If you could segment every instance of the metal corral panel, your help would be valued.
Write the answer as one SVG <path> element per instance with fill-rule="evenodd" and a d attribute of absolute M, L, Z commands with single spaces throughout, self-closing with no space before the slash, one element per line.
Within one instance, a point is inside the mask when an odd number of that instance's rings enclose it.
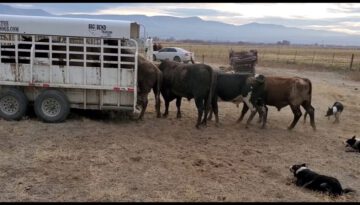
<path fill-rule="evenodd" d="M 95 37 L 118 38 L 138 38 L 139 24 L 130 21 L 110 20 L 104 20 L 80 18 L 51 17 L 33 16 L 2 15 L 0 17 L 0 32 L 7 33 L 33 34 L 44 35 L 72 36 L 87 37 Z"/>

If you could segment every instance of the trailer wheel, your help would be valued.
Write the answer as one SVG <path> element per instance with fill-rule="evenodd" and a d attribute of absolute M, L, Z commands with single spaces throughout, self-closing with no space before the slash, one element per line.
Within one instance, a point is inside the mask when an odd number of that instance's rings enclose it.
<path fill-rule="evenodd" d="M 61 92 L 57 90 L 44 90 L 35 100 L 34 105 L 34 109 L 37 116 L 45 122 L 54 123 L 61 122 L 65 120 L 68 115 L 70 111 L 70 108 L 68 100 L 66 96 Z"/>
<path fill-rule="evenodd" d="M 3 92 L 0 93 L 0 117 L 1 117 L 6 120 L 19 120 L 25 115 L 27 108 L 28 104 L 28 100 L 24 93 L 20 90 L 16 88 L 5 88 Z"/>

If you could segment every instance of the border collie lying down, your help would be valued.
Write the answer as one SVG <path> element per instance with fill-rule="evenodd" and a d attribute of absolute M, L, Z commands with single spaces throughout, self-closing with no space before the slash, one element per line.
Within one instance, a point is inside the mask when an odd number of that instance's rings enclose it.
<path fill-rule="evenodd" d="M 296 181 L 296 185 L 299 186 L 315 191 L 326 192 L 330 195 L 335 196 L 341 195 L 345 193 L 352 192 L 356 192 L 352 189 L 346 188 L 347 189 L 342 189 L 342 187 L 340 183 L 336 178 L 319 174 L 313 171 L 306 167 L 306 164 L 297 164 L 290 167 L 290 170 L 294 175 L 297 179 Z"/>
<path fill-rule="evenodd" d="M 353 136 L 353 137 L 345 141 L 346 146 L 344 147 L 350 147 L 355 150 L 359 152 L 360 152 L 360 140 L 355 137 L 357 136 Z"/>

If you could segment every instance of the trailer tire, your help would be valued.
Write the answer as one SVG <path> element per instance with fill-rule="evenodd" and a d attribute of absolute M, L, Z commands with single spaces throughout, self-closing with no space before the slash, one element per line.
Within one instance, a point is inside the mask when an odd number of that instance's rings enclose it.
<path fill-rule="evenodd" d="M 53 123 L 63 122 L 67 117 L 70 112 L 70 106 L 67 98 L 65 94 L 57 90 L 45 90 L 35 99 L 34 106 L 34 110 L 36 114 L 40 119 L 44 121 L 44 122 Z"/>
<path fill-rule="evenodd" d="M 5 88 L 0 94 L 0 117 L 4 119 L 9 121 L 14 120 L 20 120 L 25 114 L 27 110 L 28 102 L 28 100 L 24 93 L 20 90 L 16 88 Z"/>

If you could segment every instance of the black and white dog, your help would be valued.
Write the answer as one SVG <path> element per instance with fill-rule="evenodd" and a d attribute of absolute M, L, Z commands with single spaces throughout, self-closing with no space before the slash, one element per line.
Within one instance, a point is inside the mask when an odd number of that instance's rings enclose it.
<path fill-rule="evenodd" d="M 353 137 L 345 141 L 346 147 L 350 147 L 360 152 L 360 140 L 355 137 L 357 136 L 353 136 Z"/>
<path fill-rule="evenodd" d="M 325 116 L 326 118 L 327 116 L 329 120 L 330 118 L 330 116 L 333 115 L 335 116 L 335 120 L 334 123 L 338 123 L 340 122 L 339 119 L 340 115 L 342 112 L 344 108 L 344 106 L 339 102 L 335 102 L 333 106 L 331 108 L 329 107 Z"/>
<path fill-rule="evenodd" d="M 290 167 L 290 170 L 294 175 L 297 179 L 296 181 L 296 185 L 299 186 L 312 190 L 323 192 L 327 192 L 329 195 L 336 196 L 341 195 L 345 193 L 352 192 L 354 192 L 354 190 L 348 188 L 346 189 L 342 189 L 342 187 L 338 180 L 336 178 L 319 174 L 313 171 L 306 167 L 306 164 L 297 164 Z"/>

